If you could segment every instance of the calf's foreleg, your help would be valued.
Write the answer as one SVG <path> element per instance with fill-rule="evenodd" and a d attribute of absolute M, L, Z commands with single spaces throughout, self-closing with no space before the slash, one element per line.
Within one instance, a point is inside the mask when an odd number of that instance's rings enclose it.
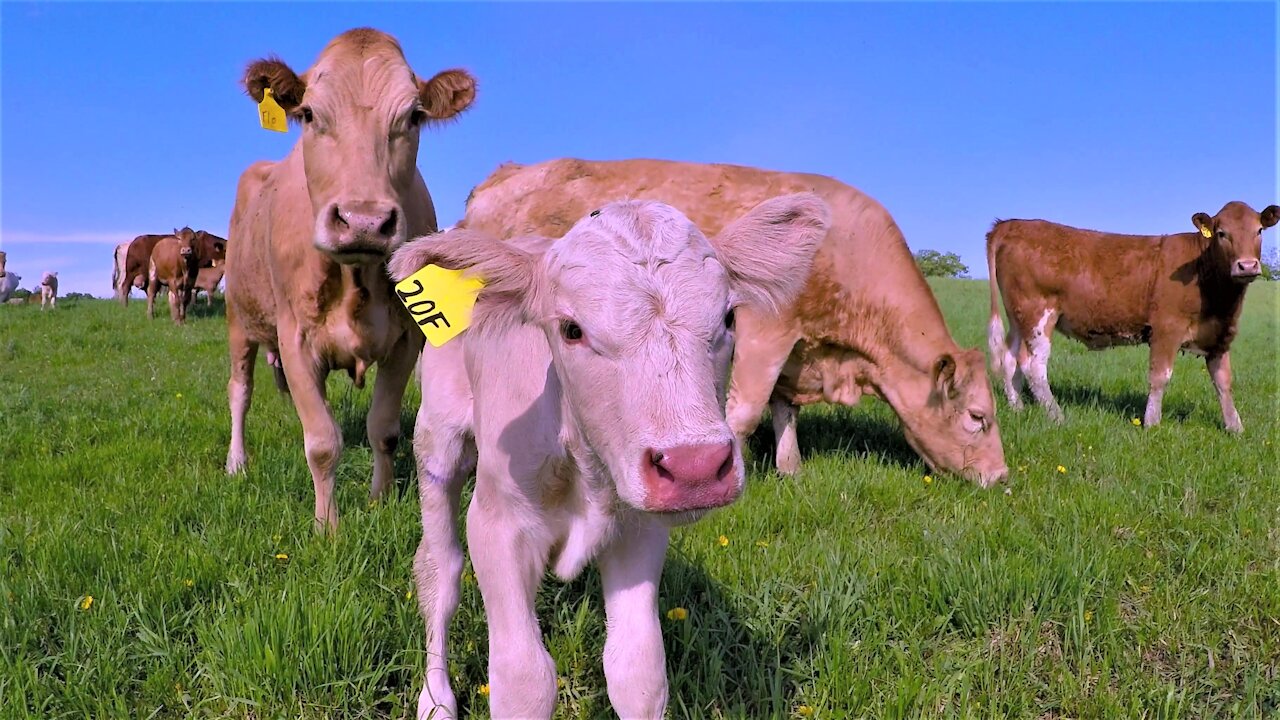
<path fill-rule="evenodd" d="M 621 531 L 618 536 L 598 557 L 603 587 L 606 615 L 606 639 L 604 653 L 604 667 L 609 697 L 615 711 L 622 718 L 662 719 L 668 698 L 668 686 L 665 665 L 665 657 L 658 615 L 658 587 L 668 541 L 668 529 L 646 519 L 640 519 Z"/>
<path fill-rule="evenodd" d="M 1232 393 L 1232 376 L 1228 351 L 1217 355 L 1211 355 L 1206 358 L 1207 368 L 1215 387 L 1222 412 L 1226 429 L 1231 432 L 1238 433 L 1243 432 L 1243 427 L 1234 403 Z"/>

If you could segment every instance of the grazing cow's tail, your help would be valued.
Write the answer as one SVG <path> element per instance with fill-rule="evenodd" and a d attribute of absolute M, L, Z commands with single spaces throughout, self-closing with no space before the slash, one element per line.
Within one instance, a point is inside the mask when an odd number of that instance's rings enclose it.
<path fill-rule="evenodd" d="M 988 341 L 989 359 L 993 370 L 998 376 L 1003 374 L 1003 361 L 1007 351 L 1005 333 L 999 309 L 1000 290 L 995 265 L 995 253 L 996 233 L 1002 221 L 997 219 L 986 236 L 986 249 L 989 279 L 990 299 L 990 313 L 988 333 Z"/>
<path fill-rule="evenodd" d="M 112 291 L 118 295 L 119 291 L 120 270 L 119 263 L 120 250 L 118 246 L 113 253 Z"/>

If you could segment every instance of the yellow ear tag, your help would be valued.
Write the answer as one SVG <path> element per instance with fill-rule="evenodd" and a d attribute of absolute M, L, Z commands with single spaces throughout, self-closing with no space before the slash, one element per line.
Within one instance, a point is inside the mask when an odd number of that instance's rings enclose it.
<path fill-rule="evenodd" d="M 480 289 L 484 287 L 484 281 L 474 277 L 464 277 L 464 271 L 447 269 L 434 265 L 427 265 L 395 285 L 395 292 L 433 347 L 440 347 L 467 329 L 471 323 L 473 307 Z"/>
<path fill-rule="evenodd" d="M 285 111 L 274 99 L 271 88 L 265 88 L 263 92 L 263 98 L 259 105 L 260 124 L 263 129 L 286 133 L 288 129 Z"/>
<path fill-rule="evenodd" d="M 1200 230 L 1202 235 L 1206 238 L 1212 238 L 1212 233 L 1210 229 L 1206 226 L 1201 226 Z"/>

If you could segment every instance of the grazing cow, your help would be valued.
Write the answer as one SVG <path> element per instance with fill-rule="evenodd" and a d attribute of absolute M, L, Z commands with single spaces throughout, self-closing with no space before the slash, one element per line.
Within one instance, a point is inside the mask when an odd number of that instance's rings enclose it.
<path fill-rule="evenodd" d="M 1150 350 L 1148 399 L 1143 424 L 1151 427 L 1161 421 L 1163 392 L 1171 376 L 1174 359 L 1179 350 L 1204 356 L 1216 390 L 1227 430 L 1240 433 L 1243 429 L 1232 398 L 1229 353 L 1248 285 L 1261 274 L 1261 233 L 1280 219 L 1280 207 L 1272 204 L 1260 214 L 1241 201 L 1228 202 L 1213 218 L 1202 212 L 1191 216 L 1196 232 L 1156 236 L 1123 235 L 1079 229 L 1042 220 L 998 220 L 987 235 L 987 254 L 991 288 L 989 344 L 993 369 L 1002 378 L 1010 406 L 1020 409 L 1022 384 L 1028 381 L 1033 395 L 1053 420 L 1061 422 L 1064 414 L 1051 393 L 1047 373 L 1053 329 L 1095 351 L 1119 345 L 1147 344 Z M 996 295 L 1001 295 L 1011 325 L 1007 342 Z"/>
<path fill-rule="evenodd" d="M 390 273 L 402 279 L 427 263 L 473 271 L 487 283 L 474 309 L 474 325 L 460 342 L 425 348 L 421 361 L 423 400 L 414 431 L 424 529 L 414 570 L 428 636 L 427 673 L 417 717 L 456 717 L 456 703 L 448 682 L 446 630 L 458 602 L 462 558 L 456 526 L 460 489 L 478 449 L 477 481 L 467 520 L 469 546 L 488 619 L 492 717 L 498 718 L 551 718 L 556 698 L 555 665 L 543 645 L 534 610 L 535 593 L 547 567 L 567 581 L 598 558 L 604 589 L 607 633 L 604 660 L 609 697 L 619 716 L 660 718 L 668 697 L 656 600 L 669 529 L 737 499 L 745 476 L 740 445 L 726 421 L 724 407 L 737 313 L 750 309 L 766 315 L 790 304 L 801 290 L 829 221 L 829 210 L 816 194 L 797 194 L 764 201 L 710 240 L 674 207 L 653 201 L 613 202 L 588 214 L 558 241 L 531 237 L 505 242 L 477 230 L 460 230 L 411 242 L 393 256 Z"/>
<path fill-rule="evenodd" d="M 642 160 L 603 162 L 563 159 L 527 166 L 504 164 L 472 192 L 461 227 L 479 229 L 503 238 L 527 234 L 563 235 L 573 218 L 613 198 L 653 199 L 680 207 L 698 226 L 711 233 L 763 199 L 781 193 L 810 191 L 821 195 L 833 211 L 832 226 L 817 255 L 804 293 L 778 316 L 763 316 L 747 309 L 738 316 L 741 340 L 735 351 L 728 412 L 730 425 L 741 439 L 755 430 L 767 404 L 772 410 L 778 470 L 789 475 L 801 467 L 796 428 L 798 406 L 825 401 L 854 406 L 864 394 L 886 401 L 901 420 L 908 442 L 933 470 L 955 472 L 988 487 L 1007 475 L 990 384 L 979 349 L 961 349 L 951 337 L 937 303 L 894 220 L 880 204 L 858 190 L 826 176 L 770 171 L 731 165 Z"/>
<path fill-rule="evenodd" d="M 111 285 L 113 294 L 119 297 L 122 290 L 120 283 L 124 273 L 128 249 L 132 241 L 126 241 L 117 245 L 113 253 L 113 264 Z M 126 295 L 129 291 L 125 289 Z"/>
<path fill-rule="evenodd" d="M 41 308 L 43 311 L 47 306 L 51 308 L 56 308 L 56 301 L 58 290 L 57 272 L 44 272 L 39 288 Z"/>
<path fill-rule="evenodd" d="M 185 228 L 175 236 L 164 238 L 155 245 L 151 255 L 147 296 L 147 315 L 152 319 L 154 299 L 162 286 L 168 288 L 171 319 L 178 325 L 184 324 L 200 262 L 200 248 L 193 230 Z"/>
<path fill-rule="evenodd" d="M 7 254 L 0 250 L 0 302 L 7 302 L 10 298 L 14 291 L 18 290 L 21 277 L 15 273 L 9 272 L 6 269 Z"/>
<path fill-rule="evenodd" d="M 123 260 L 120 259 L 118 246 L 115 261 L 119 271 L 113 274 L 117 298 L 122 304 L 127 306 L 131 288 L 136 287 L 145 291 L 148 286 L 151 255 L 156 244 L 165 237 L 177 237 L 185 231 L 190 232 L 190 228 L 175 229 L 172 235 L 156 234 L 140 235 L 128 243 Z"/>
<path fill-rule="evenodd" d="M 257 348 L 265 344 L 280 388 L 288 387 L 303 427 L 305 454 L 315 488 L 315 518 L 322 527 L 336 529 L 338 517 L 332 492 L 343 438 L 325 398 L 325 380 L 330 370 L 345 369 L 359 388 L 370 366 L 379 366 L 366 427 L 374 458 L 371 496 L 380 497 L 392 483 L 392 457 L 400 436 L 400 402 L 424 337 L 395 297 L 385 261 L 407 238 L 435 232 L 437 225 L 433 203 L 416 165 L 421 127 L 455 117 L 473 103 L 475 80 L 464 70 L 446 70 L 425 81 L 410 70 L 397 40 L 377 30 L 356 28 L 331 41 L 308 71 L 299 76 L 278 59 L 251 62 L 243 79 L 250 97 L 260 102 L 267 88 L 292 119 L 302 124 L 302 137 L 284 161 L 254 163 L 241 176 L 231 221 L 225 287 L 231 367 L 228 389 L 232 430 L 226 470 L 236 472 L 245 464 L 244 421 L 250 405 Z"/>

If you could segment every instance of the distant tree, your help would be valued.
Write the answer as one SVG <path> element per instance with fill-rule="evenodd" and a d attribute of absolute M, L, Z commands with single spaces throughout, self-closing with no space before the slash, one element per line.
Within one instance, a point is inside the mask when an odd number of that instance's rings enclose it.
<path fill-rule="evenodd" d="M 1280 279 L 1280 251 L 1273 249 L 1268 252 L 1264 252 L 1261 261 L 1263 278 L 1267 280 L 1276 280 Z"/>
<path fill-rule="evenodd" d="M 65 295 L 64 299 L 72 300 L 85 299 L 96 299 L 90 294 L 78 292 L 72 292 Z"/>
<path fill-rule="evenodd" d="M 934 250 L 927 249 L 917 252 L 913 256 L 922 273 L 927 277 L 968 278 L 969 269 L 956 253 L 948 252 L 944 253 Z"/>
<path fill-rule="evenodd" d="M 10 297 L 15 298 L 24 299 L 32 295 L 32 291 L 24 289 L 19 288 L 14 290 Z"/>

